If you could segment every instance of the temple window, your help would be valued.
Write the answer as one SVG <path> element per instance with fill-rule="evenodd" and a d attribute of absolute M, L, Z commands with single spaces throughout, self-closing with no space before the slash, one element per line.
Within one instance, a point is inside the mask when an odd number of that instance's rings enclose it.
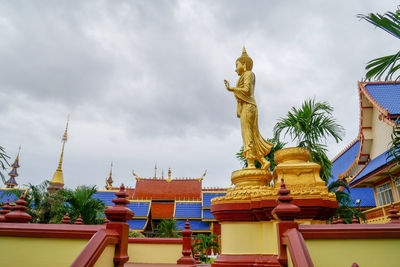
<path fill-rule="evenodd" d="M 379 203 L 381 206 L 389 203 L 394 202 L 393 194 L 392 189 L 390 182 L 383 184 L 376 187 L 376 190 Z"/>

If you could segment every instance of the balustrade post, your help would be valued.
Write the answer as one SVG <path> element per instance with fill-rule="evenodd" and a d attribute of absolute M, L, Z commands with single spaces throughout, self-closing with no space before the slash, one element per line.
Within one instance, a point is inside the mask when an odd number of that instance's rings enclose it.
<path fill-rule="evenodd" d="M 106 224 L 106 229 L 114 231 L 119 234 L 119 242 L 116 247 L 115 251 L 114 260 L 114 267 L 122 267 L 129 260 L 128 251 L 128 245 L 129 225 L 125 222 L 131 220 L 134 215 L 133 211 L 125 206 L 130 202 L 127 198 L 128 194 L 125 192 L 125 188 L 123 183 L 120 188 L 120 191 L 114 194 L 118 197 L 112 200 L 115 205 L 110 207 L 105 210 L 105 214 L 107 218 L 110 222 Z"/>
<path fill-rule="evenodd" d="M 182 232 L 183 243 L 182 248 L 182 255 L 183 255 L 177 262 L 177 264 L 185 264 L 187 265 L 192 264 L 194 265 L 196 263 L 192 256 L 191 257 L 192 252 L 191 245 L 192 244 L 191 237 L 192 232 L 190 229 L 190 224 L 188 218 L 185 224 L 184 229 Z"/>

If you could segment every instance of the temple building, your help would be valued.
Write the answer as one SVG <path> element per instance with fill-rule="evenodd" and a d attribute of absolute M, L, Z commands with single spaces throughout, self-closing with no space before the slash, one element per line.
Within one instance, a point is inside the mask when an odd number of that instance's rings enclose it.
<path fill-rule="evenodd" d="M 175 219 L 179 230 L 183 230 L 186 219 L 189 219 L 192 231 L 196 233 L 211 233 L 220 234 L 220 226 L 213 216 L 210 211 L 211 205 L 210 200 L 215 197 L 226 195 L 226 189 L 218 188 L 202 188 L 202 182 L 206 174 L 206 171 L 200 178 L 172 178 L 171 171 L 169 168 L 168 173 L 168 177 L 157 177 L 156 170 L 153 177 L 149 178 L 140 177 L 133 172 L 136 182 L 135 188 L 126 188 L 129 201 L 128 207 L 134 211 L 134 218 L 127 222 L 131 229 L 149 234 L 154 233 L 155 228 L 161 220 L 171 218 Z M 104 201 L 106 206 L 113 206 L 112 200 L 117 189 L 112 187 L 112 171 L 106 181 L 106 190 L 99 190 L 94 197 L 98 198 Z"/>
<path fill-rule="evenodd" d="M 333 159 L 332 180 L 341 179 L 346 179 L 350 187 L 350 192 L 351 198 L 355 206 L 359 206 L 363 210 L 367 220 L 366 223 L 384 223 L 388 221 L 387 215 L 390 208 L 390 203 L 394 202 L 396 207 L 400 207 L 400 179 L 398 178 L 400 169 L 395 158 L 387 156 L 387 152 L 390 146 L 392 132 L 397 120 L 400 115 L 400 82 L 358 82 L 358 91 L 360 102 L 360 112 L 359 133 L 356 139 L 349 144 L 340 154 Z"/>

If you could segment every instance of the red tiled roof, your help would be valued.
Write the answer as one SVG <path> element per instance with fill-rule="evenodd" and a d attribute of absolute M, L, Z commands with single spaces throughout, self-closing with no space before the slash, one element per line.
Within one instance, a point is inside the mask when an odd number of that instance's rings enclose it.
<path fill-rule="evenodd" d="M 153 219 L 160 219 L 169 218 L 173 218 L 174 208 L 174 203 L 161 203 L 153 202 L 151 208 L 151 215 Z"/>
<path fill-rule="evenodd" d="M 136 185 L 135 192 L 133 198 L 136 199 L 149 199 L 164 200 L 187 199 L 201 199 L 202 184 L 201 180 L 193 179 L 177 179 L 169 181 L 161 179 L 141 179 L 136 181 Z"/>

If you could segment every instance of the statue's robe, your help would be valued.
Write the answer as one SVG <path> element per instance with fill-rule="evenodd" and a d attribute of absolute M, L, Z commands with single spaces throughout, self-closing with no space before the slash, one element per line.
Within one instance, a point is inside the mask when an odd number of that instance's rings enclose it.
<path fill-rule="evenodd" d="M 251 71 L 245 71 L 238 80 L 234 94 L 237 100 L 237 116 L 240 118 L 242 135 L 244 148 L 243 155 L 248 161 L 259 160 L 269 153 L 273 145 L 262 137 L 259 132 L 258 125 L 258 114 L 257 107 L 254 95 L 255 79 L 255 74 Z"/>

